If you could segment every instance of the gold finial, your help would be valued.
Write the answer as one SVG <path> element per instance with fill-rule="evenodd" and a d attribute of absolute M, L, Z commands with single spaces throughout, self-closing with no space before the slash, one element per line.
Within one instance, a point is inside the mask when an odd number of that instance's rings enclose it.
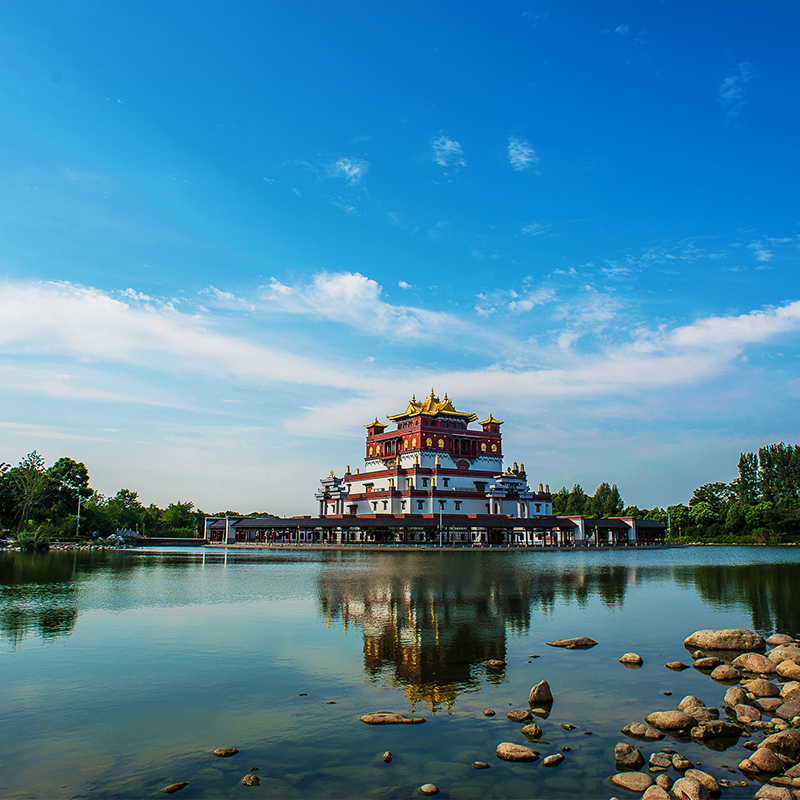
<path fill-rule="evenodd" d="M 332 469 L 329 474 L 330 479 L 335 477 L 334 472 Z"/>
<path fill-rule="evenodd" d="M 440 458 L 438 454 L 435 457 L 435 465 L 438 466 L 440 465 Z"/>
<path fill-rule="evenodd" d="M 445 401 L 448 399 L 447 391 L 446 393 L 445 391 L 444 397 Z"/>
<path fill-rule="evenodd" d="M 549 484 L 546 484 L 545 487 L 545 492 L 548 493 L 550 492 L 549 488 Z"/>
<path fill-rule="evenodd" d="M 360 474 L 360 468 L 357 467 L 356 470 L 356 474 Z"/>
<path fill-rule="evenodd" d="M 540 481 L 539 486 L 539 492 L 542 493 L 543 491 L 543 485 Z"/>
<path fill-rule="evenodd" d="M 351 473 L 351 469 L 349 463 L 346 467 L 345 474 L 349 474 Z"/>
<path fill-rule="evenodd" d="M 521 472 L 525 472 L 524 462 L 523 464 L 521 461 L 520 466 L 520 470 Z"/>
<path fill-rule="evenodd" d="M 517 473 L 519 470 L 518 463 L 515 461 L 514 460 L 513 467 L 513 472 Z"/>
<path fill-rule="evenodd" d="M 416 403 L 415 393 L 412 393 L 412 402 L 415 403 Z"/>
<path fill-rule="evenodd" d="M 431 391 L 431 398 L 435 397 L 434 396 L 434 389 L 432 386 Z"/>
<path fill-rule="evenodd" d="M 418 454 L 415 454 L 414 459 L 414 465 L 417 466 L 419 465 L 419 458 Z"/>
<path fill-rule="evenodd" d="M 396 455 L 395 464 L 398 468 L 400 465 L 400 454 Z"/>

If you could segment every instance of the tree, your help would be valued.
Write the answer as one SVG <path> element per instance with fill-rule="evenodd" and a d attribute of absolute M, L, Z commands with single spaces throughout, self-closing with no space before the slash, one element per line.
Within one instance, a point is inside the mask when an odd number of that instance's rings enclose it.
<path fill-rule="evenodd" d="M 575 484 L 569 493 L 566 502 L 565 514 L 569 516 L 578 516 L 584 514 L 589 498 L 585 493 L 579 484 Z"/>
<path fill-rule="evenodd" d="M 86 466 L 82 463 L 67 457 L 62 457 L 51 466 L 46 472 L 47 486 L 44 494 L 46 503 L 52 510 L 54 516 L 62 517 L 75 512 L 79 498 L 88 499 L 93 492 L 89 487 L 89 475 Z"/>
<path fill-rule="evenodd" d="M 563 486 L 559 490 L 552 495 L 552 509 L 554 515 L 562 515 L 566 513 L 567 500 L 569 496 L 569 491 Z"/>
<path fill-rule="evenodd" d="M 114 497 L 108 500 L 107 505 L 108 512 L 115 521 L 117 528 L 130 529 L 134 529 L 142 521 L 144 513 L 144 509 L 138 498 L 138 494 L 128 489 L 120 489 Z"/>
<path fill-rule="evenodd" d="M 34 450 L 21 461 L 18 467 L 9 472 L 13 485 L 16 490 L 16 497 L 19 513 L 18 530 L 29 520 L 34 516 L 36 506 L 46 484 L 46 478 L 43 458 Z"/>
<path fill-rule="evenodd" d="M 196 516 L 193 512 L 194 506 L 193 502 L 180 502 L 176 503 L 171 503 L 163 512 L 161 516 L 161 520 L 163 527 L 170 529 L 179 529 L 194 528 L 198 522 Z"/>
<path fill-rule="evenodd" d="M 771 502 L 776 506 L 786 507 L 797 504 L 800 497 L 800 446 L 785 445 L 783 442 L 760 448 L 758 452 L 759 466 L 759 488 L 762 501 Z"/>
<path fill-rule="evenodd" d="M 692 507 L 700 503 L 704 503 L 709 506 L 715 515 L 719 515 L 729 499 L 731 495 L 731 490 L 727 483 L 716 482 L 703 485 L 694 490 L 692 497 L 689 502 L 689 506 Z"/>
<path fill-rule="evenodd" d="M 738 501 L 746 505 L 754 505 L 758 502 L 759 496 L 759 461 L 756 453 L 741 453 L 738 464 L 739 477 L 734 481 L 733 486 Z"/>
<path fill-rule="evenodd" d="M 716 520 L 717 515 L 709 503 L 701 501 L 691 506 L 689 512 L 689 517 L 694 524 L 701 528 L 705 527 Z"/>
<path fill-rule="evenodd" d="M 624 505 L 616 484 L 611 487 L 607 482 L 603 482 L 597 488 L 595 493 L 587 505 L 587 512 L 598 518 L 607 518 L 620 515 Z"/>

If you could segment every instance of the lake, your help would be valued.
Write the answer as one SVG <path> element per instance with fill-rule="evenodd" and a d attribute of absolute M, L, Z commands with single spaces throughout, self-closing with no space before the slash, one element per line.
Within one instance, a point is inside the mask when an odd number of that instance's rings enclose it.
<path fill-rule="evenodd" d="M 619 729 L 653 711 L 672 709 L 685 694 L 697 694 L 710 706 L 719 705 L 726 688 L 694 669 L 674 673 L 663 665 L 671 660 L 691 661 L 682 640 L 697 628 L 742 627 L 800 635 L 800 547 L 697 547 L 680 549 L 553 552 L 427 552 L 251 551 L 212 549 L 87 551 L 41 554 L 0 553 L 0 794 L 4 797 L 155 797 L 166 784 L 190 781 L 176 797 L 413 798 L 421 784 L 435 782 L 442 798 L 600 798 L 633 796 L 606 780 L 615 773 L 613 745 L 626 739 Z M 544 756 L 570 747 L 559 767 L 501 761 L 493 754 L 499 742 L 529 743 L 506 714 L 512 708 L 526 708 L 530 687 L 546 678 L 556 698 L 549 717 L 540 721 L 546 743 L 530 744 Z M 748 754 L 739 744 L 727 751 L 668 740 L 640 745 L 645 757 L 668 744 L 719 778 L 743 779 L 729 772 Z M 361 713 L 392 710 L 427 718 L 422 725 L 369 726 L 358 720 Z M 590 650 L 567 650 L 546 646 L 547 640 L 586 635 L 600 642 Z M 644 657 L 642 669 L 628 670 L 616 660 L 630 650 Z M 756 784 L 724 791 L 723 797 L 752 797 Z M 252 767 L 258 767 L 259 788 L 239 784 Z M 210 751 L 230 745 L 241 750 L 232 758 L 216 758 Z M 499 672 L 484 665 L 491 658 L 508 662 Z M 490 770 L 473 769 L 474 760 L 490 762 Z"/>

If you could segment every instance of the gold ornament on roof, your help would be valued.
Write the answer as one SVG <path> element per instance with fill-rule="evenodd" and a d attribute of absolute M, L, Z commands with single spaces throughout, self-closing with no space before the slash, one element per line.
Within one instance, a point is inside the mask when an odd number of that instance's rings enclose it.
<path fill-rule="evenodd" d="M 335 477 L 334 472 L 332 469 L 329 474 L 330 479 Z"/>
<path fill-rule="evenodd" d="M 501 425 L 505 422 L 498 420 L 494 418 L 490 412 L 488 419 L 478 423 L 483 426 L 490 424 L 494 424 Z"/>
<path fill-rule="evenodd" d="M 392 415 L 387 415 L 387 418 L 394 422 L 412 417 L 424 416 L 435 417 L 442 414 L 461 419 L 468 423 L 477 420 L 477 415 L 473 413 L 457 412 L 446 393 L 443 400 L 438 399 L 432 387 L 430 396 L 420 403 L 413 394 L 404 413 Z"/>
<path fill-rule="evenodd" d="M 380 423 L 376 415 L 373 423 L 363 426 L 368 429 L 375 427 L 385 429 L 387 425 Z"/>

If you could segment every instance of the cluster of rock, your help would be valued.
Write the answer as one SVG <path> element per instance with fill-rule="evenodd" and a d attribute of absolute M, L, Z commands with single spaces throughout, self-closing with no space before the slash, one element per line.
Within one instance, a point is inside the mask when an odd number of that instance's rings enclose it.
<path fill-rule="evenodd" d="M 762 800 L 800 800 L 800 644 L 786 634 L 776 634 L 765 640 L 758 634 L 745 629 L 697 630 L 684 643 L 691 654 L 694 667 L 719 682 L 730 685 L 725 694 L 723 707 L 727 719 L 721 719 L 718 708 L 708 706 L 698 697 L 691 695 L 683 698 L 675 710 L 655 711 L 645 717 L 645 723 L 633 722 L 621 729 L 627 736 L 644 741 L 657 741 L 667 735 L 677 739 L 686 738 L 702 743 L 712 739 L 737 740 L 746 734 L 752 738 L 742 744 L 751 754 L 737 765 L 743 776 L 764 783 L 754 796 Z M 694 767 L 688 759 L 670 748 L 651 754 L 647 762 L 641 751 L 630 743 L 622 742 L 616 746 L 615 756 L 618 773 L 610 778 L 613 784 L 642 794 L 643 800 L 669 800 L 670 794 L 678 800 L 706 800 L 717 795 L 723 788 L 736 785 L 729 780 L 716 778 Z M 627 654 L 620 659 L 623 664 L 638 666 L 641 662 L 635 654 Z M 681 774 L 675 781 L 666 772 L 671 769 Z M 680 662 L 671 662 L 665 666 L 675 669 Z M 648 772 L 639 771 L 648 764 Z M 748 785 L 746 781 L 739 781 L 737 785 Z"/>

